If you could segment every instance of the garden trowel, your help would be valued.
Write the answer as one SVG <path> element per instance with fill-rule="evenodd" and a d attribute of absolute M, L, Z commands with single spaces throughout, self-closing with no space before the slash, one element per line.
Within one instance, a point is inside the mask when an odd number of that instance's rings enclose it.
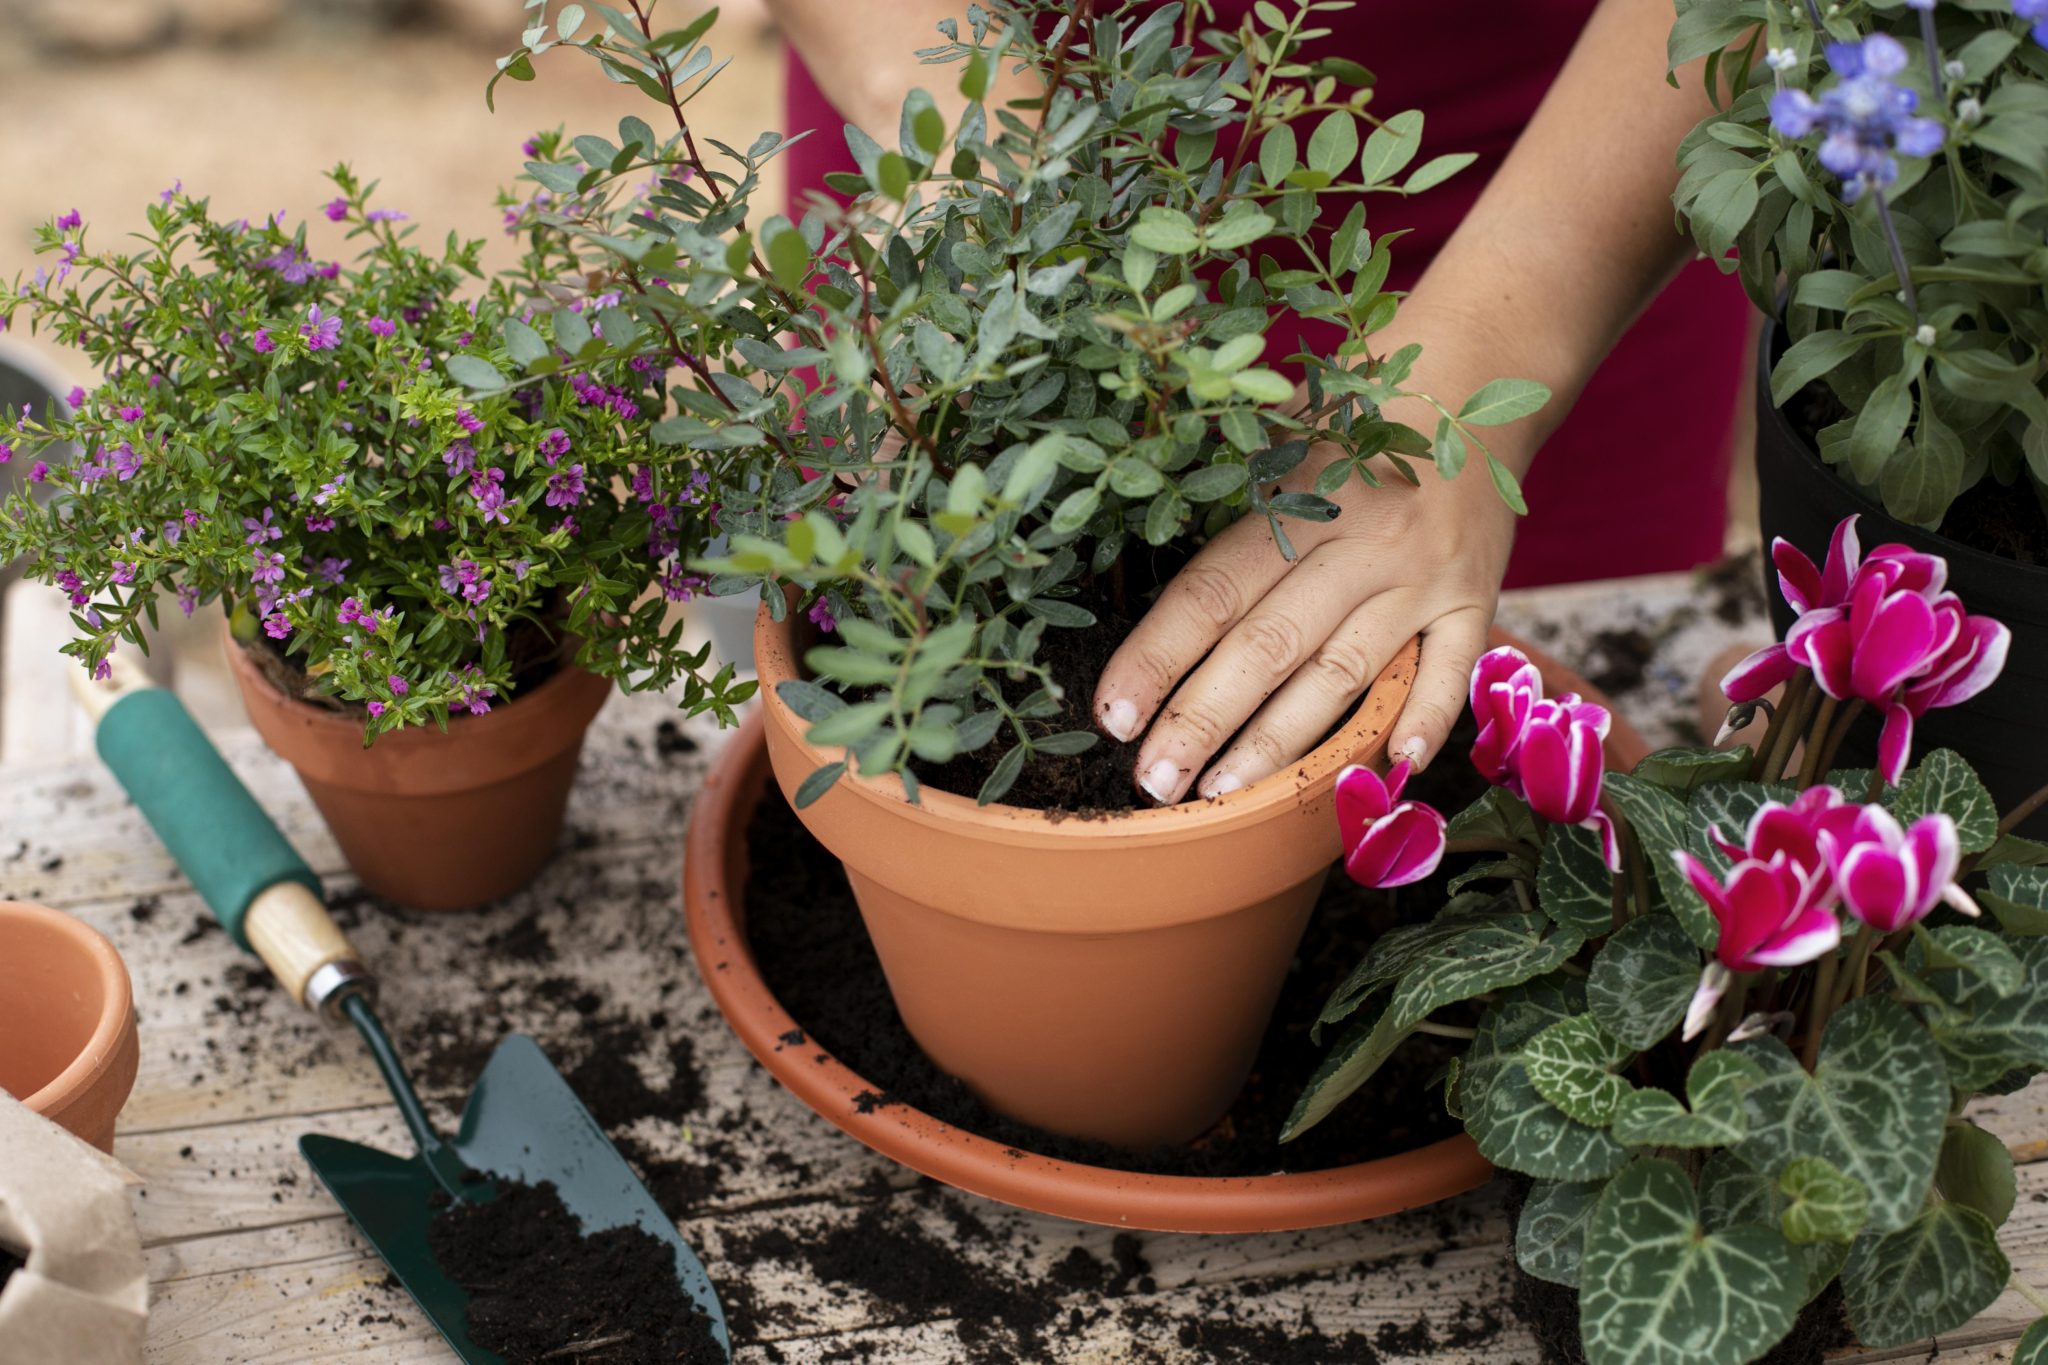
<path fill-rule="evenodd" d="M 428 1227 L 448 1200 L 484 1203 L 497 1196 L 494 1175 L 527 1183 L 552 1182 L 586 1234 L 631 1224 L 672 1246 L 678 1279 L 730 1359 L 729 1335 L 719 1301 L 702 1264 L 532 1038 L 517 1034 L 500 1042 L 476 1083 L 452 1139 L 436 1133 L 374 1008 L 375 980 L 323 904 L 319 880 L 231 770 L 176 698 L 129 667 L 100 682 L 81 682 L 80 691 L 97 722 L 97 748 L 234 942 L 258 955 L 296 1000 L 332 1021 L 347 1020 L 361 1033 L 418 1148 L 410 1158 L 316 1133 L 300 1137 L 300 1150 L 336 1200 L 464 1361 L 502 1363 L 499 1356 L 472 1343 L 466 1325 L 467 1292 L 440 1269 L 429 1248 Z"/>

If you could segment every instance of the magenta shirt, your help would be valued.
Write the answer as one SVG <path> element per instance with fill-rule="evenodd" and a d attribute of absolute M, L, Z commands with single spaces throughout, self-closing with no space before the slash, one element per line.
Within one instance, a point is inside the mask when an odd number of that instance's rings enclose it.
<path fill-rule="evenodd" d="M 1525 485 L 1530 514 L 1521 525 L 1506 579 L 1509 587 L 1683 569 L 1716 559 L 1722 552 L 1732 435 L 1753 311 L 1735 279 L 1703 261 L 1689 264 L 1620 341 L 1542 451 Z M 1321 16 L 1334 32 L 1310 50 L 1360 60 L 1379 75 L 1372 108 L 1383 113 L 1418 107 L 1428 116 L 1420 161 L 1447 151 L 1476 151 L 1479 161 L 1444 185 L 1410 199 L 1377 196 L 1369 202 L 1373 232 L 1409 229 L 1395 248 L 1391 287 L 1408 289 L 1470 207 L 1537 107 L 1593 8 L 1593 0 L 1524 0 L 1486 7 L 1482 18 L 1441 0 L 1367 0 L 1355 9 Z M 787 153 L 793 207 L 831 171 L 855 169 L 838 130 L 844 123 L 792 52 L 789 59 L 785 127 L 820 130 Z M 1327 324 L 1279 319 L 1270 332 L 1291 353 L 1297 335 L 1334 346 L 1339 332 Z M 1250 9 L 1250 0 L 1217 0 L 1218 19 L 1233 24 Z M 1332 203 L 1320 215 L 1327 232 L 1349 207 Z M 1475 463 L 1463 477 L 1485 477 Z"/>

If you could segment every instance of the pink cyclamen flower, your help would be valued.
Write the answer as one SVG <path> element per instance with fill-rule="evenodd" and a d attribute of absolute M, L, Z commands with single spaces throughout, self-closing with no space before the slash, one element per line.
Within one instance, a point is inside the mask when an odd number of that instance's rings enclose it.
<path fill-rule="evenodd" d="M 1832 951 L 1840 944 L 1840 924 L 1815 876 L 1783 854 L 1764 861 L 1748 857 L 1736 863 L 1723 880 L 1685 850 L 1676 850 L 1672 856 L 1696 892 L 1702 897 L 1720 928 L 1713 961 L 1706 966 L 1687 1012 L 1682 1035 L 1688 1041 L 1703 1031 L 1735 974 L 1806 964 Z"/>
<path fill-rule="evenodd" d="M 1823 835 L 1833 881 L 1849 913 L 1879 933 L 1890 934 L 1923 918 L 1942 901 L 1975 918 L 1979 908 L 1955 880 L 1961 857 L 1958 833 L 1952 817 L 1940 811 L 1923 816 L 1903 831 L 1892 814 L 1876 804 L 1855 808 L 1855 820 L 1844 829 Z"/>
<path fill-rule="evenodd" d="M 1385 778 L 1368 768 L 1354 764 L 1343 769 L 1336 779 L 1335 808 L 1343 844 L 1345 869 L 1353 880 L 1367 887 L 1384 888 L 1414 883 L 1436 870 L 1447 848 L 1446 820 L 1439 812 L 1422 802 L 1399 799 L 1412 768 L 1405 758 L 1394 765 Z"/>
<path fill-rule="evenodd" d="M 1534 812 L 1555 823 L 1584 826 L 1600 833 L 1607 865 L 1618 871 L 1621 853 L 1613 824 L 1599 805 L 1604 775 L 1604 741 L 1612 725 L 1608 709 L 1568 693 L 1546 699 L 1539 671 L 1519 650 L 1502 646 L 1481 657 L 1474 669 L 1469 700 L 1480 728 L 1471 759 L 1483 776 L 1526 800 Z"/>

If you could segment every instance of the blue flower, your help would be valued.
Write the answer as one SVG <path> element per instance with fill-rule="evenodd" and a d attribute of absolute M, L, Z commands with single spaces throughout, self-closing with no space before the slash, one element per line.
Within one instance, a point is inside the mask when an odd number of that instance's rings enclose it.
<path fill-rule="evenodd" d="M 2048 0 L 2013 0 L 2013 9 L 2015 16 L 2022 20 L 2032 22 L 2031 36 L 2038 45 L 2048 49 Z"/>
<path fill-rule="evenodd" d="M 1867 189 L 1892 184 L 1898 176 L 1895 154 L 1929 156 L 1943 145 L 1946 131 L 1938 121 L 1916 116 L 1918 93 L 1893 81 L 1908 65 L 1908 53 L 1896 39 L 1878 33 L 1858 43 L 1832 43 L 1825 48 L 1828 61 L 1840 80 L 1817 99 L 1795 88 L 1776 91 L 1769 104 L 1773 128 L 1784 136 L 1800 140 L 1817 129 L 1826 134 L 1818 154 L 1821 165 L 1844 181 L 1843 198 L 1852 203 Z M 2016 0 L 2018 4 L 2048 6 L 2048 0 Z"/>

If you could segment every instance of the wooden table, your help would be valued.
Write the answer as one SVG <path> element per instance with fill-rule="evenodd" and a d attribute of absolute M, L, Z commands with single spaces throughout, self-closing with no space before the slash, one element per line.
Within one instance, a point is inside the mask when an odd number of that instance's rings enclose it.
<path fill-rule="evenodd" d="M 643 1096 L 610 1116 L 722 1288 L 747 1365 L 773 1361 L 1360 1362 L 1534 1360 L 1534 1344 L 1505 1304 L 1508 1227 L 1496 1185 L 1435 1208 L 1359 1226 L 1256 1237 L 1137 1236 L 1026 1215 L 927 1183 L 860 1147 L 784 1093 L 725 1030 L 688 959 L 677 887 L 684 820 L 719 735 L 694 724 L 681 744 L 663 698 L 614 698 L 592 733 L 561 854 L 532 889 L 485 913 L 401 916 L 354 898 L 343 862 L 292 775 L 244 729 L 220 735 L 225 753 L 335 892 L 359 944 L 385 976 L 385 1016 L 426 1072 L 426 1089 L 444 1121 L 491 1044 L 508 1029 L 527 1029 L 567 1068 L 630 1019 L 656 1040 L 637 1058 Z M 202 908 L 143 822 L 94 760 L 78 757 L 2 769 L 7 813 L 0 827 L 0 894 L 58 905 L 103 929 L 124 953 L 135 979 L 144 1059 L 115 1150 L 147 1183 L 133 1195 L 154 1289 L 148 1353 L 155 1363 L 447 1361 L 449 1354 L 298 1158 L 294 1139 L 315 1130 L 408 1150 L 406 1137 L 359 1047 L 298 1013 L 205 921 Z M 1678 576 L 1519 595 L 1503 620 L 1616 686 L 1621 708 L 1661 742 L 1683 730 L 1703 660 L 1756 623 L 1760 600 L 1741 575 Z M 2003 1241 L 2020 1274 L 2048 1281 L 2048 1088 L 2039 1085 L 1977 1111 L 2016 1151 L 2022 1197 Z M 2001 1361 L 2033 1312 L 2013 1293 L 1938 1348 L 1941 1360 Z M 981 1286 L 953 1293 L 939 1316 L 915 1320 L 860 1285 L 917 1275 Z M 1867 1359 L 1929 1359 L 1926 1343 Z M 1628 645 L 1660 644 L 1647 671 Z M 1019 1316 L 1033 1319 L 1023 1346 L 1009 1334 Z M 1301 1345 L 1306 1323 L 1324 1335 L 1313 1349 Z"/>

